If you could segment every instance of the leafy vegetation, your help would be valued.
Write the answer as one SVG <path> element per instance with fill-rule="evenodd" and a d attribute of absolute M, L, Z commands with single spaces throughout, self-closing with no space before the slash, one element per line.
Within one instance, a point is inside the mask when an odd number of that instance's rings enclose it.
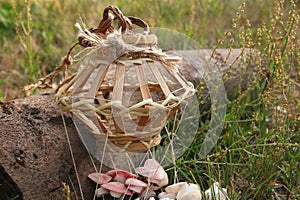
<path fill-rule="evenodd" d="M 112 4 L 118 6 L 125 14 L 137 16 L 149 22 L 150 26 L 163 27 L 179 31 L 195 39 L 205 48 L 253 48 L 259 50 L 263 59 L 257 63 L 259 78 L 251 81 L 246 90 L 240 89 L 238 98 L 232 101 L 228 101 L 225 128 L 217 146 L 204 160 L 197 157 L 203 136 L 199 134 L 189 151 L 183 157 L 176 161 L 176 167 L 178 171 L 178 179 L 198 183 L 203 190 L 216 181 L 220 182 L 222 186 L 227 186 L 231 199 L 300 199 L 300 193 L 300 113 L 300 68 L 300 30 L 299 26 L 300 2 L 291 0 L 256 0 L 244 2 L 237 0 L 227 1 L 195 0 L 179 1 L 167 0 L 131 1 L 127 0 L 111 1 L 73 1 L 53 0 L 45 1 L 15 0 L 0 2 L 0 96 L 1 101 L 23 96 L 22 87 L 37 80 L 38 76 L 45 75 L 57 65 L 70 46 L 76 39 L 76 31 L 73 25 L 81 16 L 90 27 L 95 27 L 99 22 L 102 10 L 108 5 Z M 209 125 L 208 120 L 200 127 L 200 132 L 206 130 Z M 255 89 L 258 98 L 251 98 Z M 266 77 L 264 71 L 270 72 Z M 169 170 L 171 177 L 173 170 Z"/>

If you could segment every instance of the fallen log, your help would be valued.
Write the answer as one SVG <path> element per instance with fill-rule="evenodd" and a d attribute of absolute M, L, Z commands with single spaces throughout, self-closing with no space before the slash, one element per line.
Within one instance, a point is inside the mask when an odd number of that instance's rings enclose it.
<path fill-rule="evenodd" d="M 21 99 L 18 99 L 0 104 L 0 199 L 12 199 L 10 198 L 35 200 L 46 199 L 66 199 L 64 190 L 63 183 L 67 183 L 74 192 L 71 194 L 80 197 L 78 182 L 76 176 L 71 154 L 72 153 L 77 168 L 79 181 L 85 199 L 92 199 L 95 186 L 87 177 L 88 174 L 95 171 L 89 155 L 77 134 L 70 115 L 62 113 L 53 101 L 53 92 L 49 90 Z M 220 50 L 180 51 L 174 53 L 183 56 L 183 66 L 180 70 L 184 76 L 196 86 L 200 83 L 210 67 L 216 66 L 224 80 L 227 97 L 230 100 L 235 99 L 240 92 L 246 90 L 248 84 L 258 72 L 257 68 L 262 62 L 257 51 L 248 49 L 244 50 L 236 49 L 231 50 L 225 49 Z M 68 136 L 70 139 L 70 143 L 72 147 L 72 152 L 70 152 L 68 141 Z M 65 130 L 62 118 L 63 116 L 66 124 L 66 130 Z M 202 96 L 205 96 L 205 90 Z M 96 166 L 100 163 L 96 162 Z"/>

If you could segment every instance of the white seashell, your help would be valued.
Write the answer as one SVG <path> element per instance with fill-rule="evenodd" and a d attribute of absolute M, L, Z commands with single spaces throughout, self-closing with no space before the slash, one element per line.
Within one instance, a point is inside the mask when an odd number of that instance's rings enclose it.
<path fill-rule="evenodd" d="M 176 198 L 178 199 L 176 200 L 201 200 L 202 198 L 202 196 L 200 190 L 196 184 L 184 184 L 180 190 L 179 190 Z"/>
<path fill-rule="evenodd" d="M 202 196 L 200 190 L 192 190 L 187 193 L 183 194 L 182 195 L 177 197 L 177 200 L 201 200 L 202 198 Z"/>
<path fill-rule="evenodd" d="M 178 191 L 186 184 L 188 183 L 186 182 L 180 182 L 175 184 L 167 186 L 165 189 L 166 193 L 172 194 L 170 193 L 172 193 L 177 195 Z"/>
<path fill-rule="evenodd" d="M 162 193 L 158 194 L 158 196 L 159 200 L 167 200 L 165 199 L 175 200 L 176 198 L 176 194 L 172 193 L 160 192 Z"/>
<path fill-rule="evenodd" d="M 229 200 L 228 194 L 227 193 L 227 189 L 225 188 L 221 188 L 221 187 L 218 182 L 215 182 L 212 187 L 210 187 L 207 191 L 206 189 L 205 194 L 206 200 L 211 200 L 215 199 L 220 200 Z"/>
<path fill-rule="evenodd" d="M 152 179 L 153 178 L 147 179 L 152 183 L 154 183 L 158 186 L 151 185 L 151 189 L 156 190 L 157 190 L 163 187 L 164 186 L 168 185 L 169 180 L 168 177 L 167 173 L 163 170 L 164 171 L 161 171 L 163 178 L 162 180 L 158 180 Z"/>
<path fill-rule="evenodd" d="M 199 190 L 198 185 L 194 184 L 186 183 L 188 184 L 184 184 L 178 192 L 177 196 L 178 194 L 179 196 L 192 190 Z"/>
<path fill-rule="evenodd" d="M 158 186 L 151 186 L 151 189 L 156 190 L 161 188 L 162 187 L 167 185 L 168 183 L 168 176 L 167 174 L 161 165 L 156 160 L 152 159 L 147 159 L 143 167 L 139 167 L 135 169 L 135 172 L 147 178 L 149 182 L 156 184 Z"/>

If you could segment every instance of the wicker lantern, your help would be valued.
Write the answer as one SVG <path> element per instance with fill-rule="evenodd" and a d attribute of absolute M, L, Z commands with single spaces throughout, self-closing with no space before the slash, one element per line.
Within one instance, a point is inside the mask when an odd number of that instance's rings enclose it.
<path fill-rule="evenodd" d="M 74 118 L 84 125 L 90 135 L 102 145 L 107 142 L 109 149 L 115 152 L 120 151 L 133 151 L 146 150 L 159 144 L 161 140 L 161 131 L 170 118 L 179 107 L 182 101 L 194 94 L 194 89 L 192 84 L 184 79 L 178 70 L 181 58 L 170 56 L 162 52 L 157 46 L 157 37 L 149 32 L 149 27 L 143 20 L 133 17 L 124 17 L 117 7 L 110 6 L 104 10 L 103 18 L 98 28 L 88 30 L 82 25 L 77 25 L 79 29 L 79 43 L 85 48 L 81 53 L 81 58 L 74 62 L 77 72 L 65 78 L 56 91 L 55 101 L 64 111 L 71 112 Z M 132 30 L 133 23 L 145 29 L 143 33 L 137 33 Z M 113 25 L 114 19 L 119 21 L 120 30 L 114 29 Z"/>

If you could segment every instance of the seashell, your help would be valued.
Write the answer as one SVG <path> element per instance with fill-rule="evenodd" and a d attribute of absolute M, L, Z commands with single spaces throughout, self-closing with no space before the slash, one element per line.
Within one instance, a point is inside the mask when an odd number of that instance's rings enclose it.
<path fill-rule="evenodd" d="M 128 178 L 125 182 L 125 184 L 128 188 L 130 190 L 137 193 L 141 193 L 145 188 L 147 188 L 148 185 L 142 181 L 138 179 L 134 178 Z"/>
<path fill-rule="evenodd" d="M 167 185 L 169 180 L 167 174 L 163 168 L 156 160 L 152 159 L 148 159 L 145 163 L 143 167 L 139 167 L 135 169 L 135 172 L 147 178 L 149 182 L 156 184 L 158 186 L 152 186 L 151 189 L 156 190 L 162 187 Z"/>
<path fill-rule="evenodd" d="M 109 193 L 109 191 L 101 187 L 99 188 L 95 191 L 95 193 L 96 197 L 100 197 L 104 195 Z"/>
<path fill-rule="evenodd" d="M 109 191 L 110 195 L 113 197 L 118 198 L 123 194 L 130 195 L 132 194 L 123 183 L 117 182 L 110 182 L 103 184 L 101 187 Z"/>
<path fill-rule="evenodd" d="M 176 194 L 172 193 L 161 192 L 158 196 L 159 200 L 164 200 L 168 199 L 171 200 L 175 200 L 176 198 Z"/>
<path fill-rule="evenodd" d="M 178 182 L 180 183 L 176 183 L 172 185 L 167 186 L 165 189 L 166 193 L 170 194 L 172 193 L 176 195 L 177 195 L 178 191 L 186 184 L 189 184 L 186 182 Z"/>
<path fill-rule="evenodd" d="M 202 196 L 199 187 L 195 184 L 185 184 L 178 192 L 177 196 L 177 200 L 201 200 L 202 198 Z"/>
<path fill-rule="evenodd" d="M 112 177 L 106 174 L 100 173 L 92 173 L 88 175 L 88 179 L 89 178 L 96 183 L 101 185 L 108 182 L 112 179 Z"/>

